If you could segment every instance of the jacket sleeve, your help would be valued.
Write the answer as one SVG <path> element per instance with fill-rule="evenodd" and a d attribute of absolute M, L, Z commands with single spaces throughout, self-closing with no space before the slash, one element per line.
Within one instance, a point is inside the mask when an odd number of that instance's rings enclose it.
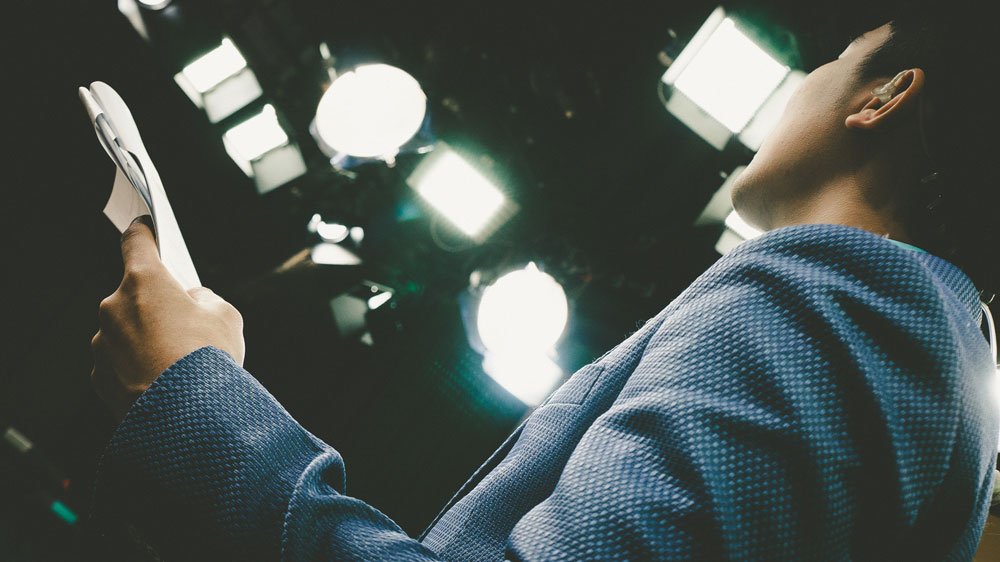
<path fill-rule="evenodd" d="M 302 428 L 261 385 L 224 352 L 207 346 L 190 354 L 166 370 L 137 401 L 115 433 L 100 462 L 95 493 L 95 514 L 105 527 L 127 523 L 131 533 L 167 560 L 434 560 L 434 556 L 378 510 L 357 499 L 344 495 L 345 471 L 340 454 Z"/>
<path fill-rule="evenodd" d="M 936 294 L 935 286 L 916 263 L 873 263 L 866 269 L 833 251 L 813 255 L 735 255 L 710 272 L 692 291 L 675 301 L 613 405 L 592 424 L 572 454 L 552 494 L 520 520 L 507 543 L 508 559 L 520 561 L 617 560 L 971 560 L 986 513 L 997 429 L 995 408 L 984 391 L 991 373 L 983 339 L 971 316 L 949 294 Z"/>

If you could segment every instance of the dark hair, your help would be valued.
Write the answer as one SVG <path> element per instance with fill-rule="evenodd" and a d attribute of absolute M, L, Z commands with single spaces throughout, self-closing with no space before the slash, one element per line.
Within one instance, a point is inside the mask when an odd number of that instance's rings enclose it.
<path fill-rule="evenodd" d="M 995 67 L 996 42 L 988 26 L 993 24 L 988 14 L 960 0 L 948 2 L 903 2 L 892 17 L 890 37 L 865 60 L 859 69 L 859 78 L 864 81 L 893 76 L 905 69 L 922 68 L 926 76 L 922 113 L 928 154 L 921 159 L 927 162 L 923 175 L 938 172 L 936 177 L 911 188 L 913 194 L 904 219 L 918 245 L 953 262 L 970 276 L 980 289 L 996 292 L 996 262 L 994 253 L 998 235 L 993 221 L 1000 204 L 994 165 L 1000 158 L 1000 145 L 997 141 L 998 110 L 993 100 L 977 103 L 985 93 L 984 85 L 990 78 L 984 65 Z"/>

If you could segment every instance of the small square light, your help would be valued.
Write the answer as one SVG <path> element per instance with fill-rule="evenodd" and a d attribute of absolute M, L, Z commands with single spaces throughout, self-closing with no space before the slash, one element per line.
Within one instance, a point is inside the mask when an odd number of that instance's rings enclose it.
<path fill-rule="evenodd" d="M 300 151 L 281 126 L 275 108 L 268 103 L 260 113 L 229 129 L 222 138 L 227 152 L 248 177 L 252 177 L 260 193 L 264 193 L 281 186 L 306 173 L 307 167 Z"/>
<path fill-rule="evenodd" d="M 719 25 L 677 78 L 674 86 L 686 95 L 695 103 L 733 132 L 738 133 L 743 129 L 768 97 L 782 81 L 789 71 L 788 67 L 778 62 L 737 29 L 733 20 L 726 18 Z"/>
<path fill-rule="evenodd" d="M 471 238 L 481 240 L 510 215 L 513 204 L 507 200 L 503 192 L 474 167 L 443 143 L 439 143 L 437 148 L 427 157 L 408 179 L 408 183 L 416 190 L 418 194 L 460 230 Z"/>
<path fill-rule="evenodd" d="M 231 40 L 227 38 L 223 38 L 220 46 L 207 53 L 185 67 L 181 72 L 184 76 L 199 93 L 204 93 L 210 90 L 228 78 L 239 72 L 247 66 L 247 62 Z"/>
<path fill-rule="evenodd" d="M 747 147 L 754 151 L 758 151 L 767 137 L 780 121 L 786 106 L 807 75 L 799 70 L 791 70 L 780 85 L 757 112 L 750 122 L 739 135 L 740 141 Z"/>
<path fill-rule="evenodd" d="M 210 122 L 218 123 L 261 96 L 263 92 L 255 75 L 230 38 L 224 38 L 220 46 L 196 60 L 174 76 L 174 80 L 182 90 L 197 107 L 204 110 Z"/>
<path fill-rule="evenodd" d="M 748 223 L 734 210 L 727 217 L 724 225 L 745 240 L 749 240 L 761 236 L 764 232 Z"/>
<path fill-rule="evenodd" d="M 724 221 L 726 227 L 715 246 L 716 251 L 723 255 L 727 254 L 745 241 L 761 236 L 763 232 L 749 224 L 733 210 Z"/>
<path fill-rule="evenodd" d="M 260 113 L 233 127 L 225 133 L 224 139 L 227 149 L 235 160 L 250 162 L 260 157 L 271 150 L 288 143 L 289 138 L 279 123 L 275 109 L 272 105 L 267 104 Z"/>

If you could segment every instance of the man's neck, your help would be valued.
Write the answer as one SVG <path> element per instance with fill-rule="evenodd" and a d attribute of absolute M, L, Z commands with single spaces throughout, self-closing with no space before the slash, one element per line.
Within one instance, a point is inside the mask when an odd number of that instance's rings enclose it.
<path fill-rule="evenodd" d="M 822 188 L 812 191 L 808 196 L 792 202 L 786 207 L 777 209 L 771 220 L 771 229 L 800 224 L 834 224 L 855 227 L 902 242 L 912 243 L 912 239 L 900 222 L 896 220 L 896 213 L 892 202 L 886 197 L 881 198 L 873 195 L 871 190 L 864 190 L 859 187 L 860 182 L 851 179 L 828 184 Z"/>

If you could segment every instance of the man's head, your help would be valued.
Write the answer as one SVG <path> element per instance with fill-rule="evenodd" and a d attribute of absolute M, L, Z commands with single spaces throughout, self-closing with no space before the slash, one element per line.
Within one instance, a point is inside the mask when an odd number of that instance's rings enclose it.
<path fill-rule="evenodd" d="M 987 262 L 984 250 L 992 249 L 991 222 L 997 196 L 989 162 L 998 156 L 996 103 L 969 88 L 982 83 L 983 65 L 994 64 L 984 51 L 989 45 L 982 14 L 938 4 L 904 4 L 890 22 L 855 38 L 838 58 L 814 70 L 791 99 L 780 122 L 734 187 L 733 204 L 742 217 L 763 230 L 813 221 L 852 225 L 913 243 L 954 261 L 982 284 Z"/>

